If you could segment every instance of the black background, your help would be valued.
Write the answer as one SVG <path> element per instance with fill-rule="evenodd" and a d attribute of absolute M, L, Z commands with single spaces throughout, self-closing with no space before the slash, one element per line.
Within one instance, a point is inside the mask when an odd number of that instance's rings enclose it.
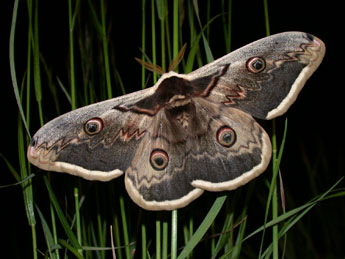
<path fill-rule="evenodd" d="M 295 30 L 308 32 L 322 39 L 326 45 L 326 53 L 323 63 L 309 80 L 295 103 L 283 117 L 277 120 L 278 130 L 278 140 L 282 136 L 284 120 L 288 116 L 288 133 L 282 168 L 284 183 L 290 189 L 295 200 L 305 202 L 314 196 L 306 191 L 310 179 L 304 174 L 305 164 L 302 154 L 308 154 L 311 166 L 315 165 L 320 168 L 315 176 L 319 191 L 325 191 L 344 174 L 344 102 L 343 97 L 344 81 L 344 37 L 343 6 L 341 1 L 336 1 L 292 0 L 289 1 L 268 1 L 271 34 Z M 140 89 L 140 66 L 133 58 L 141 56 L 139 49 L 141 42 L 141 1 L 123 1 L 122 5 L 108 3 L 107 16 L 112 18 L 112 27 L 110 43 L 116 54 L 116 65 L 129 92 Z M 54 73 L 67 82 L 68 48 L 68 28 L 67 1 L 40 1 L 40 50 Z M 2 140 L 0 152 L 19 170 L 17 151 L 17 108 L 10 77 L 8 47 L 11 17 L 13 5 L 9 4 L 2 11 L 2 53 L 1 116 L 1 132 Z M 20 249 L 30 252 L 31 236 L 24 209 L 20 187 L 0 189 L 1 210 L 0 215 L 1 233 L 9 242 L 1 241 L 1 247 L 11 253 L 20 255 Z M 263 1 L 233 1 L 232 50 L 265 36 Z M 15 57 L 18 83 L 21 84 L 26 65 L 27 31 L 26 1 L 21 1 L 19 7 L 15 44 Z M 223 42 L 221 19 L 211 27 L 210 47 L 215 58 L 223 56 Z M 0 186 L 15 182 L 4 162 L 0 160 L 1 169 Z M 345 206 L 344 199 L 339 199 L 337 203 L 324 208 L 331 216 L 339 206 Z M 344 221 L 336 221 L 325 212 L 325 221 L 331 221 L 344 231 Z M 219 4 L 214 1 L 211 5 L 211 14 L 216 15 L 219 11 Z M 62 100 L 61 111 L 66 112 L 71 108 Z M 47 110 L 51 108 L 49 103 L 43 103 L 43 108 Z M 200 11 L 204 8 L 203 1 L 199 1 Z M 269 129 L 270 123 L 262 122 Z M 39 128 L 37 123 L 32 132 Z"/>

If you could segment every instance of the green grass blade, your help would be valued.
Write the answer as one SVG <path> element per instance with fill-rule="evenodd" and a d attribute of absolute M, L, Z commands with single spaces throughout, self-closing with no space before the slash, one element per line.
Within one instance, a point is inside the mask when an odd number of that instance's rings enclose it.
<path fill-rule="evenodd" d="M 154 67 L 157 63 L 156 59 L 157 61 L 156 54 L 157 56 L 156 41 L 156 37 L 155 18 L 155 0 L 151 0 L 151 39 L 152 47 L 151 45 L 152 51 L 152 63 Z M 155 72 L 153 72 L 153 83 L 156 83 L 157 79 L 157 73 Z"/>
<path fill-rule="evenodd" d="M 19 184 L 19 181 L 21 181 L 20 175 L 18 173 L 12 165 L 3 154 L 0 153 L 0 157 L 3 159 L 7 166 L 10 171 L 16 180 L 18 182 L 14 184 L 13 185 L 15 185 Z M 0 187 L 1 188 L 7 187 L 5 186 L 1 186 L 3 187 Z M 10 186 L 13 184 L 9 184 L 11 185 L 7 185 Z M 24 180 L 27 178 L 23 179 Z"/>
<path fill-rule="evenodd" d="M 74 189 L 75 205 L 75 212 L 76 210 L 75 216 L 76 220 L 77 238 L 78 242 L 81 246 L 82 243 L 81 228 L 80 209 L 79 198 L 79 190 L 76 186 Z M 83 253 L 82 249 L 79 249 L 78 252 L 79 254 L 83 255 Z"/>
<path fill-rule="evenodd" d="M 171 226 L 171 257 L 172 259 L 176 259 L 177 255 L 177 248 L 178 232 L 177 228 L 178 222 L 178 210 L 173 210 L 171 213 L 171 217 L 172 221 Z"/>
<path fill-rule="evenodd" d="M 187 73 L 191 72 L 193 69 L 193 65 L 197 54 L 200 49 L 199 47 L 199 43 L 202 36 L 203 32 L 207 27 L 211 25 L 212 22 L 221 16 L 222 15 L 216 15 L 209 20 L 195 39 L 191 45 L 187 59 L 185 67 L 184 72 Z"/>
<path fill-rule="evenodd" d="M 216 258 L 218 254 L 221 250 L 229 240 L 229 235 L 232 234 L 227 231 L 230 229 L 232 229 L 233 226 L 232 225 L 234 217 L 234 213 L 232 211 L 231 213 L 227 213 L 226 217 L 224 221 L 222 231 L 221 230 L 222 235 L 219 238 L 215 247 L 214 253 L 212 254 L 212 258 Z"/>
<path fill-rule="evenodd" d="M 269 17 L 268 8 L 268 4 L 267 0 L 262 1 L 264 2 L 264 8 L 265 24 L 266 32 L 266 36 L 269 36 L 270 34 L 270 28 Z"/>
<path fill-rule="evenodd" d="M 156 219 L 156 257 L 157 259 L 161 259 L 161 223 L 160 219 Z"/>
<path fill-rule="evenodd" d="M 141 257 L 142 259 L 146 259 L 147 257 L 146 258 L 147 252 L 147 234 L 146 225 L 147 224 L 143 223 L 141 225 L 141 235 L 142 243 L 141 241 L 142 252 Z"/>
<path fill-rule="evenodd" d="M 84 257 L 77 251 L 80 249 L 77 249 L 69 244 L 69 243 L 62 239 L 60 239 L 58 240 L 60 245 L 66 248 L 75 256 L 79 259 L 83 259 Z"/>
<path fill-rule="evenodd" d="M 168 222 L 165 220 L 164 219 L 162 226 L 162 257 L 163 259 L 167 259 L 168 257 Z"/>
<path fill-rule="evenodd" d="M 265 215 L 264 225 L 266 224 L 270 207 L 272 200 L 273 195 L 277 196 L 276 189 L 276 182 L 279 169 L 279 167 L 282 157 L 286 139 L 287 129 L 287 118 L 285 121 L 285 125 L 284 132 L 282 140 L 279 151 L 278 156 L 276 154 L 277 146 L 276 139 L 275 126 L 273 127 L 272 148 L 272 156 L 273 170 L 269 193 L 266 204 L 266 208 Z M 265 229 L 262 234 L 260 249 L 259 255 L 260 254 L 261 255 L 265 234 Z M 274 235 L 273 239 L 277 240 L 277 230 L 276 229 Z M 274 208 L 275 212 L 277 209 L 276 204 Z M 273 125 L 275 125 L 274 122 Z"/>
<path fill-rule="evenodd" d="M 28 169 L 26 165 L 27 161 L 26 160 L 26 153 L 24 137 L 22 125 L 22 121 L 18 118 L 18 153 L 19 158 L 20 170 L 21 179 L 27 179 L 28 175 Z M 29 180 L 24 182 L 22 186 L 23 188 L 24 199 L 25 207 L 30 227 L 36 224 L 33 202 L 33 197 L 32 182 L 33 181 Z"/>
<path fill-rule="evenodd" d="M 112 94 L 111 77 L 110 69 L 109 58 L 108 44 L 106 28 L 105 13 L 104 0 L 101 0 L 101 18 L 102 40 L 103 48 L 104 62 L 104 66 L 106 78 L 107 94 L 108 99 L 112 98 Z"/>
<path fill-rule="evenodd" d="M 126 253 L 126 257 L 127 259 L 131 258 L 130 251 L 130 246 L 128 246 L 129 242 L 129 235 L 127 222 L 126 211 L 124 200 L 124 198 L 122 194 L 121 193 L 119 200 L 120 198 L 120 207 L 122 224 L 123 228 L 123 232 L 124 240 L 126 247 L 125 249 Z"/>
<path fill-rule="evenodd" d="M 207 231 L 218 214 L 224 203 L 227 197 L 228 196 L 224 195 L 217 198 L 206 216 L 203 221 L 198 228 L 178 257 L 178 259 L 182 259 L 187 257 L 192 251 Z"/>
<path fill-rule="evenodd" d="M 33 53 L 34 75 L 34 81 L 35 95 L 38 106 L 39 117 L 40 119 L 40 123 L 42 126 L 44 122 L 43 118 L 42 101 L 41 77 L 40 72 L 40 59 L 39 38 L 39 24 L 38 19 L 39 15 L 38 8 L 38 0 L 36 0 L 35 3 L 34 24 L 34 33 L 33 37 L 34 41 L 33 48 Z"/>
<path fill-rule="evenodd" d="M 146 50 L 146 0 L 143 0 L 142 3 L 142 24 L 141 31 L 142 29 L 141 45 L 142 55 L 141 60 L 145 61 L 145 54 L 144 54 Z M 141 71 L 141 87 L 143 90 L 146 86 L 146 77 L 145 68 L 146 67 L 142 66 Z"/>
<path fill-rule="evenodd" d="M 0 189 L 5 188 L 11 187 L 19 185 L 23 185 L 23 184 L 31 179 L 35 176 L 35 174 L 31 174 L 29 175 L 25 178 L 15 183 L 5 185 L 1 185 L 0 188 Z"/>
<path fill-rule="evenodd" d="M 77 106 L 76 101 L 76 92 L 75 77 L 74 58 L 74 38 L 73 31 L 74 25 L 73 20 L 72 1 L 73 0 L 68 0 L 68 11 L 69 31 L 69 41 L 70 69 L 70 79 L 71 95 L 70 93 L 71 99 L 71 106 L 72 110 L 76 109 Z"/>
<path fill-rule="evenodd" d="M 53 247 L 57 248 L 56 245 L 58 244 L 55 244 L 53 236 L 49 228 L 48 224 L 43 215 L 41 211 L 37 205 L 35 206 L 38 213 L 39 217 L 41 221 L 43 231 L 44 235 L 46 241 L 49 254 L 50 257 L 53 258 L 58 258 L 56 254 L 52 252 Z"/>
<path fill-rule="evenodd" d="M 213 55 L 209 46 L 207 39 L 205 35 L 204 30 L 201 30 L 202 39 L 203 39 L 204 48 L 205 50 L 207 63 L 209 63 L 213 61 L 214 59 Z M 203 27 L 201 23 L 201 22 L 199 14 L 198 2 L 194 0 L 193 0 L 193 4 L 196 15 L 200 28 L 202 29 Z M 206 27 L 206 31 L 207 30 L 209 27 Z"/>
<path fill-rule="evenodd" d="M 57 79 L 58 84 L 63 92 L 65 94 L 66 98 L 71 105 L 72 107 L 72 100 L 71 95 L 70 95 L 65 87 L 61 81 L 59 77 L 55 78 Z"/>
<path fill-rule="evenodd" d="M 81 245 L 79 243 L 77 238 L 70 227 L 70 226 L 56 198 L 52 188 L 48 180 L 47 176 L 43 176 L 45 184 L 47 188 L 49 194 L 50 200 L 52 204 L 53 205 L 57 215 L 64 230 L 70 241 L 75 249 L 82 249 Z"/>
<path fill-rule="evenodd" d="M 316 197 L 302 206 L 298 207 L 278 216 L 275 220 L 272 220 L 268 222 L 244 238 L 243 242 L 244 241 L 259 233 L 260 232 L 265 230 L 265 228 L 268 228 L 273 226 L 284 221 L 293 216 L 294 216 L 302 211 L 308 209 L 310 206 L 314 206 L 321 201 L 329 199 L 328 194 L 332 192 L 338 184 L 342 181 L 344 177 L 342 177 L 332 186 L 325 192 L 322 194 Z M 334 197 L 339 197 L 335 194 Z M 330 195 L 330 197 L 333 197 L 333 195 Z"/>
<path fill-rule="evenodd" d="M 284 225 L 278 235 L 278 239 L 279 239 L 285 235 L 294 225 L 300 221 L 303 216 L 304 216 L 313 208 L 320 202 L 326 199 L 329 193 L 334 190 L 334 189 L 343 179 L 342 177 L 341 179 L 337 181 L 334 185 L 323 194 L 319 196 L 316 200 L 314 199 L 306 204 L 297 209 L 298 213 L 287 222 Z M 274 247 L 272 243 L 262 254 L 262 258 L 269 256 L 273 253 L 274 253 Z M 277 222 L 275 225 L 278 224 Z M 296 210 L 291 210 L 294 211 Z"/>
<path fill-rule="evenodd" d="M 21 103 L 21 102 L 17 80 L 15 65 L 14 45 L 15 33 L 16 25 L 19 0 L 15 0 L 13 9 L 11 27 L 10 31 L 9 46 L 9 51 L 10 69 L 12 84 L 14 91 L 15 96 L 20 115 L 25 127 L 28 136 L 30 136 L 30 134 L 29 130 Z"/>

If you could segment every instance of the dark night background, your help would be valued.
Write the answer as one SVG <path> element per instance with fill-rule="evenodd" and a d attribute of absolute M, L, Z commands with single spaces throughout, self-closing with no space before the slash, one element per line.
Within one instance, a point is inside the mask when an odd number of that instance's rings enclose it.
<path fill-rule="evenodd" d="M 285 117 L 288 117 L 288 135 L 281 168 L 284 179 L 284 183 L 297 205 L 304 203 L 316 195 L 329 189 L 340 177 L 345 175 L 344 156 L 344 83 L 344 34 L 343 5 L 341 1 L 336 1 L 291 0 L 289 1 L 268 1 L 271 34 L 294 30 L 308 32 L 322 39 L 326 46 L 326 54 L 323 62 L 307 83 L 295 103 L 286 114 L 277 120 L 279 141 L 282 135 Z M 140 89 L 141 67 L 133 58 L 141 56 L 139 49 L 141 42 L 141 1 L 123 1 L 122 6 L 108 3 L 107 16 L 112 19 L 110 44 L 115 52 L 117 67 L 128 92 Z M 67 83 L 68 45 L 68 30 L 67 1 L 40 1 L 40 50 L 56 76 L 61 76 Z M 19 170 L 17 154 L 17 108 L 11 82 L 8 58 L 8 43 L 12 10 L 11 1 L 8 1 L 7 6 L 1 10 L 3 20 L 2 27 L 2 60 L 1 114 L 2 122 L 1 129 L 2 143 L 0 152 Z M 1 242 L 1 251 L 13 251 L 22 247 L 31 252 L 31 236 L 24 209 L 20 186 L 0 189 L 1 214 L 0 219 L 0 232 L 9 242 Z M 265 36 L 263 1 L 233 1 L 232 50 Z M 20 84 L 25 71 L 27 44 L 27 14 L 25 1 L 20 0 L 15 41 L 15 53 L 18 83 Z M 337 217 L 337 210 L 345 206 L 344 197 L 322 203 L 318 209 L 324 210 L 324 217 L 317 222 L 312 235 L 318 236 L 317 228 L 325 222 L 332 222 L 341 233 L 339 237 L 344 241 L 345 221 Z M 225 55 L 222 35 L 221 18 L 211 26 L 210 46 L 215 58 Z M 16 182 L 4 162 L 0 160 L 1 169 L 0 186 Z M 318 193 L 312 193 L 308 187 L 310 181 L 309 176 L 305 174 L 306 163 L 314 169 Z M 219 13 L 219 1 L 211 1 L 211 16 Z M 61 107 L 62 112 L 68 111 L 70 106 L 62 100 Z M 328 236 L 314 237 L 321 243 Z M 38 128 L 38 123 L 32 127 L 32 135 Z M 200 12 L 203 12 L 203 1 L 199 1 Z M 259 122 L 269 129 L 270 122 Z M 44 109 L 50 109 L 49 103 L 43 103 Z M 302 154 L 306 154 L 310 161 L 306 162 Z M 340 185 L 344 187 L 344 180 Z"/>

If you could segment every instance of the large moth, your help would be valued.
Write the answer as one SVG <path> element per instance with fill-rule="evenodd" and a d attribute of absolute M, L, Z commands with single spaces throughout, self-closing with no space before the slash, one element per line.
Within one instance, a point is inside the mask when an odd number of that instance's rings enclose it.
<path fill-rule="evenodd" d="M 301 32 L 285 32 L 261 39 L 234 51 L 188 74 L 181 74 L 170 72 L 163 75 L 153 87 L 116 98 L 93 104 L 67 113 L 47 123 L 35 134 L 27 151 L 29 161 L 41 169 L 66 173 L 82 177 L 89 180 L 109 181 L 124 174 L 125 185 L 129 195 L 135 203 L 147 210 L 170 210 L 183 207 L 201 195 L 205 190 L 212 191 L 233 190 L 261 174 L 268 166 L 271 156 L 271 144 L 267 133 L 253 118 L 272 119 L 285 113 L 294 101 L 307 80 L 317 68 L 323 59 L 325 51 L 325 44 L 313 35 Z"/>

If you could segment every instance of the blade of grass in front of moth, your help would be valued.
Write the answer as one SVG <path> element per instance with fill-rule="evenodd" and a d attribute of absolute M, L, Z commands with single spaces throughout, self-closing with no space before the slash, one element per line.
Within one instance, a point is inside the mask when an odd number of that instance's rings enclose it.
<path fill-rule="evenodd" d="M 180 254 L 179 253 L 178 259 L 182 259 L 187 257 L 195 247 L 207 231 L 218 214 L 224 203 L 227 197 L 227 195 L 222 195 L 224 196 L 221 196 L 216 199 L 208 213 L 193 235 L 188 243 L 184 248 Z"/>

